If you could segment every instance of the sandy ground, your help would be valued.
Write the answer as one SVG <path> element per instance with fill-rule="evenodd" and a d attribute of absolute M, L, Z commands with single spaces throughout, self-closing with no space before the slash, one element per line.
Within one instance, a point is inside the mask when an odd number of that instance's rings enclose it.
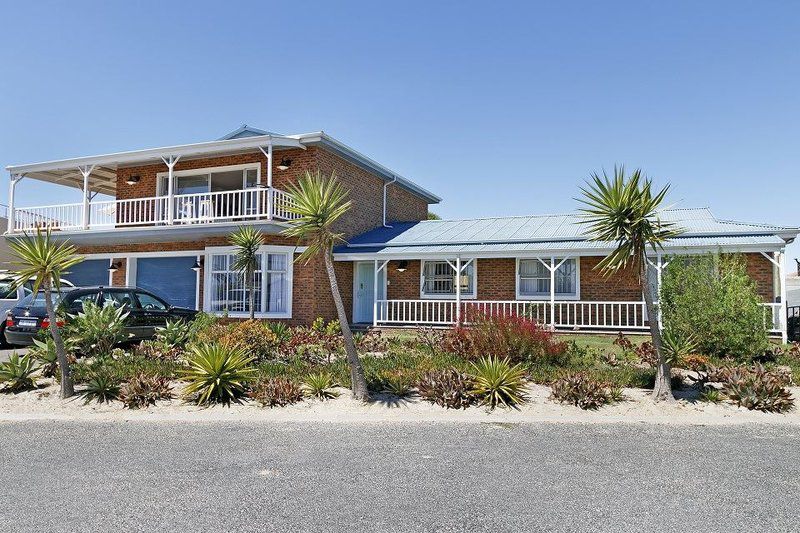
<path fill-rule="evenodd" d="M 377 395 L 372 403 L 366 404 L 352 400 L 347 389 L 341 389 L 341 397 L 329 401 L 309 400 L 283 408 L 263 408 L 253 402 L 204 408 L 185 403 L 179 399 L 161 402 L 156 406 L 143 410 L 127 410 L 118 402 L 85 405 L 80 397 L 60 401 L 56 385 L 46 384 L 37 390 L 16 394 L 0 394 L 0 421 L 39 420 L 154 421 L 216 422 L 239 421 L 306 421 L 343 423 L 384 422 L 533 423 L 541 422 L 580 423 L 647 423 L 669 425 L 800 424 L 800 407 L 786 414 L 763 413 L 736 407 L 730 403 L 713 404 L 682 399 L 672 403 L 655 403 L 649 397 L 649 391 L 638 389 L 624 389 L 627 401 L 605 406 L 597 411 L 586 411 L 549 400 L 549 387 L 534 385 L 529 386 L 529 401 L 518 409 L 503 408 L 492 411 L 485 407 L 474 407 L 464 410 L 447 410 L 413 397 L 401 401 L 389 395 Z M 800 399 L 800 387 L 793 387 L 792 396 Z"/>

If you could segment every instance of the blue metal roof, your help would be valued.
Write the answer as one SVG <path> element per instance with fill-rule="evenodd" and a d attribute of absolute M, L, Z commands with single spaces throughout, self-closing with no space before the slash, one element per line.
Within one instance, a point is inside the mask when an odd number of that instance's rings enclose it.
<path fill-rule="evenodd" d="M 581 223 L 582 215 L 573 214 L 483 218 L 479 219 L 426 221 L 406 223 L 395 223 L 388 227 L 380 227 L 351 239 L 347 245 L 336 249 L 337 254 L 373 253 L 382 254 L 427 254 L 440 253 L 519 252 L 601 250 L 613 248 L 613 243 L 590 241 L 586 234 L 586 225 Z M 772 247 L 785 245 L 784 235 L 793 238 L 798 232 L 797 228 L 716 219 L 708 208 L 663 210 L 660 214 L 661 220 L 672 222 L 683 230 L 681 236 L 666 244 L 666 248 L 768 246 Z"/>

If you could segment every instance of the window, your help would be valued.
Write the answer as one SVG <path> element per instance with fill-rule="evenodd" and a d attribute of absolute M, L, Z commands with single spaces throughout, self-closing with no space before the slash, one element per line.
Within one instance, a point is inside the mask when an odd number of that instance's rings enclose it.
<path fill-rule="evenodd" d="M 539 259 L 519 259 L 518 264 L 518 297 L 523 298 L 550 298 L 550 271 Z M 555 273 L 555 296 L 562 298 L 578 298 L 578 266 L 577 259 L 572 258 L 564 261 L 557 269 Z M 562 259 L 556 259 L 557 265 Z M 545 262 L 550 262 L 546 258 Z"/>
<path fill-rule="evenodd" d="M 103 306 L 114 306 L 112 307 L 131 309 L 135 304 L 130 292 L 124 291 L 112 291 L 114 292 L 105 291 L 103 294 Z"/>
<path fill-rule="evenodd" d="M 164 302 L 157 298 L 149 294 L 141 292 L 137 292 L 136 295 L 139 301 L 139 304 L 142 309 L 149 310 L 167 310 L 169 306 Z"/>
<path fill-rule="evenodd" d="M 422 278 L 421 289 L 422 297 L 433 298 L 447 298 L 454 297 L 456 293 L 456 275 L 455 268 L 446 261 L 424 261 L 422 268 Z M 462 262 L 462 273 L 459 277 L 461 295 L 466 298 L 475 297 L 475 275 L 474 260 L 465 267 Z"/>
<path fill-rule="evenodd" d="M 254 300 L 254 312 L 266 315 L 286 316 L 290 311 L 290 282 L 289 273 L 291 262 L 290 252 L 276 253 L 266 249 L 259 254 L 253 292 Z M 215 253 L 210 256 L 210 266 L 208 297 L 208 309 L 212 312 L 241 314 L 250 313 L 250 296 L 247 281 L 244 275 L 232 268 L 236 257 L 231 253 Z"/>

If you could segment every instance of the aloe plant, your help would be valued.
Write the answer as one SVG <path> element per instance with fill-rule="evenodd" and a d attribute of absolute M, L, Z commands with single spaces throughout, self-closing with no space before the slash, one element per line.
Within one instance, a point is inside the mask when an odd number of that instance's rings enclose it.
<path fill-rule="evenodd" d="M 511 407 L 516 406 L 526 401 L 525 386 L 526 381 L 524 369 L 519 365 L 511 365 L 508 359 L 485 357 L 472 364 L 474 385 L 473 392 L 480 400 L 482 404 L 494 408 L 500 405 Z"/>
<path fill-rule="evenodd" d="M 33 357 L 27 354 L 20 357 L 15 351 L 6 362 L 0 363 L 0 381 L 4 386 L 4 390 L 15 393 L 35 388 L 37 381 L 36 376 L 39 366 L 36 362 Z"/>
<path fill-rule="evenodd" d="M 233 347 L 214 343 L 191 346 L 187 360 L 188 368 L 182 372 L 183 379 L 188 382 L 183 395 L 199 404 L 222 403 L 228 405 L 233 401 L 238 401 L 245 394 L 249 382 L 254 378 L 256 370 L 253 365 L 254 358 L 248 356 L 245 350 L 239 347 Z"/>

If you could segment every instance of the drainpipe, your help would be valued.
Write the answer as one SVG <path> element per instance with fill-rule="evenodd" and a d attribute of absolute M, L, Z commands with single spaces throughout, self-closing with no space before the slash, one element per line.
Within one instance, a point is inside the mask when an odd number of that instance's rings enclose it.
<path fill-rule="evenodd" d="M 387 190 L 388 186 L 396 182 L 397 180 L 396 176 L 393 176 L 393 180 L 384 184 L 383 193 L 383 227 L 392 227 L 387 224 Z"/>

